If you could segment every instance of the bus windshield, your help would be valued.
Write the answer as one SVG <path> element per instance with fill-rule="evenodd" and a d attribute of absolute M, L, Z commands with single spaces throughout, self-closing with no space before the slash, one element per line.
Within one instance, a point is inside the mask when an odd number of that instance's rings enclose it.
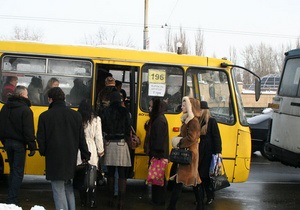
<path fill-rule="evenodd" d="M 186 88 L 187 94 L 191 97 L 200 98 L 198 99 L 207 101 L 212 115 L 218 122 L 228 124 L 234 124 L 235 118 L 231 101 L 231 96 L 228 79 L 228 75 L 223 71 L 213 70 L 193 67 L 187 70 L 187 84 Z"/>
<path fill-rule="evenodd" d="M 241 93 L 241 89 L 240 89 L 237 81 L 239 80 L 237 78 L 241 73 L 239 68 L 232 68 L 231 71 L 232 71 L 232 75 L 234 83 L 234 91 L 236 95 L 237 106 L 239 114 L 239 119 L 241 124 L 244 125 L 248 125 L 247 120 L 247 118 L 245 110 L 243 105 Z M 247 73 L 246 71 L 245 73 Z"/>

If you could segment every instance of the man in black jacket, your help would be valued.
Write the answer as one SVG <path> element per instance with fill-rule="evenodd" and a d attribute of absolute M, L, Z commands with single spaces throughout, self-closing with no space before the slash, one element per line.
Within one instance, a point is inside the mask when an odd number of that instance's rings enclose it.
<path fill-rule="evenodd" d="M 75 200 L 72 182 L 74 175 L 77 159 L 78 149 L 80 150 L 82 162 L 87 162 L 90 158 L 90 153 L 87 146 L 82 125 L 82 119 L 80 113 L 67 107 L 65 103 L 65 95 L 61 88 L 57 87 L 49 89 L 48 93 L 49 109 L 41 114 L 39 118 L 38 124 L 37 139 L 39 147 L 39 151 L 42 156 L 45 156 L 46 164 L 46 179 L 51 181 L 55 206 L 57 210 L 64 209 L 75 210 Z"/>
<path fill-rule="evenodd" d="M 36 148 L 36 144 L 34 134 L 34 129 L 33 114 L 30 108 L 31 104 L 28 98 L 28 92 L 26 87 L 22 86 L 17 86 L 14 91 L 12 96 L 9 97 L 7 103 L 3 107 L 0 114 L 0 138 L 2 142 L 7 153 L 10 169 L 9 181 L 8 196 L 7 203 L 18 204 L 18 193 L 23 180 L 24 172 L 26 149 L 27 144 L 30 151 L 29 156 L 34 156 Z"/>

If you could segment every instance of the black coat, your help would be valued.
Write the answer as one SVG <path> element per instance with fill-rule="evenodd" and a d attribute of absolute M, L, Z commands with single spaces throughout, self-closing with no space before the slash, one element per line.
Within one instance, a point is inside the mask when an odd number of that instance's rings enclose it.
<path fill-rule="evenodd" d="M 108 107 L 103 110 L 102 121 L 102 131 L 106 134 L 112 135 L 117 134 L 123 134 L 126 140 L 130 137 L 131 125 L 130 112 L 125 107 L 121 106 L 121 104 L 117 102 L 112 102 L 109 107 Z M 105 135 L 104 138 L 106 137 Z"/>
<path fill-rule="evenodd" d="M 42 156 L 45 156 L 46 162 L 46 180 L 68 180 L 73 178 L 77 160 L 78 149 L 80 149 L 82 159 L 89 160 L 90 154 L 85 140 L 83 127 L 82 124 L 82 119 L 80 113 L 68 108 L 63 101 L 58 101 L 50 104 L 49 109 L 41 114 L 39 118 L 37 135 L 37 139 L 39 147 L 39 151 Z"/>
<path fill-rule="evenodd" d="M 167 120 L 163 114 L 160 114 L 152 123 L 151 121 L 151 126 L 149 138 L 149 154 L 150 158 L 154 156 L 155 157 L 160 158 L 164 158 L 168 159 L 169 155 L 169 139 L 168 124 Z"/>
<path fill-rule="evenodd" d="M 200 136 L 199 155 L 199 169 L 198 167 L 199 173 L 201 178 L 208 178 L 209 176 L 209 170 L 211 162 L 212 157 L 212 153 L 213 154 L 221 153 L 222 151 L 221 139 L 220 134 L 218 127 L 217 121 L 213 118 L 210 118 L 208 122 L 207 134 L 206 135 L 202 135 Z"/>
<path fill-rule="evenodd" d="M 27 145 L 30 150 L 36 150 L 36 144 L 34 134 L 34 129 L 33 114 L 30 108 L 31 104 L 28 98 L 11 96 L 3 107 L 0 114 L 0 138 L 4 144 L 7 140 L 11 139 L 19 141 Z"/>

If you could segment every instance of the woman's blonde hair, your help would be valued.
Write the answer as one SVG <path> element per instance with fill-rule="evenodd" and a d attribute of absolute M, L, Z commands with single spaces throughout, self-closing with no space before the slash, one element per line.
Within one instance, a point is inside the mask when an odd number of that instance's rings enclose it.
<path fill-rule="evenodd" d="M 200 110 L 200 101 L 197 99 L 193 98 L 189 98 L 190 102 L 192 106 L 192 111 L 195 117 L 199 118 L 201 113 L 200 112 L 201 108 Z"/>
<path fill-rule="evenodd" d="M 211 116 L 209 109 L 201 109 L 202 111 L 202 113 L 200 117 L 199 116 L 200 130 L 200 135 L 206 135 L 207 133 L 208 123 L 209 119 Z"/>

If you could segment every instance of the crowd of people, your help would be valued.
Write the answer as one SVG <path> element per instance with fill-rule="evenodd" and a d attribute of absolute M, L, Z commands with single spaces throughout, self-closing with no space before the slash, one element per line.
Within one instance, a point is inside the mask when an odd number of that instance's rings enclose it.
<path fill-rule="evenodd" d="M 0 139 L 7 153 L 10 169 L 7 203 L 18 204 L 18 195 L 24 174 L 26 147 L 30 150 L 29 156 L 34 156 L 37 149 L 41 156 L 45 156 L 46 170 L 46 179 L 51 181 L 55 209 L 76 210 L 74 191 L 72 180 L 77 165 L 88 163 L 95 166 L 100 172 L 104 166 L 107 170 L 108 206 L 112 207 L 115 203 L 115 195 L 118 194 L 118 209 L 124 209 L 128 174 L 133 163 L 130 149 L 127 143 L 129 138 L 132 124 L 131 114 L 124 104 L 126 93 L 120 86 L 120 82 L 109 75 L 105 80 L 105 87 L 98 93 L 95 111 L 88 97 L 83 97 L 79 104 L 78 111 L 70 109 L 66 104 L 66 95 L 59 86 L 59 81 L 55 78 L 50 78 L 47 87 L 43 92 L 39 79 L 34 77 L 28 89 L 24 86 L 17 86 L 17 77 L 9 77 L 5 86 L 6 90 L 2 92 L 2 99 L 7 100 L 0 113 Z M 180 134 L 172 139 L 172 146 L 178 148 L 188 148 L 192 153 L 192 162 L 188 165 L 173 163 L 170 177 L 164 177 L 164 186 L 152 185 L 152 192 L 151 201 L 152 205 L 167 205 L 167 210 L 174 210 L 184 185 L 193 188 L 197 210 L 205 208 L 205 199 L 208 206 L 214 199 L 214 192 L 209 175 L 209 170 L 212 154 L 221 154 L 222 150 L 220 134 L 216 120 L 211 117 L 207 102 L 183 96 L 181 106 L 182 112 Z M 168 122 L 165 114 L 168 104 L 161 98 L 153 96 L 148 103 L 149 119 L 145 125 L 146 133 L 144 149 L 149 158 L 164 159 L 169 159 L 169 141 Z M 36 138 L 34 132 L 33 113 L 30 108 L 31 104 L 28 95 L 28 91 L 34 84 L 37 88 L 36 98 L 33 94 L 31 98 L 35 100 L 43 100 L 49 104 L 49 109 L 39 116 Z M 93 208 L 97 208 L 96 189 L 79 190 L 81 205 Z M 167 179 L 173 182 L 171 197 L 169 202 L 166 201 Z M 82 85 L 82 81 L 73 81 L 78 86 Z"/>

